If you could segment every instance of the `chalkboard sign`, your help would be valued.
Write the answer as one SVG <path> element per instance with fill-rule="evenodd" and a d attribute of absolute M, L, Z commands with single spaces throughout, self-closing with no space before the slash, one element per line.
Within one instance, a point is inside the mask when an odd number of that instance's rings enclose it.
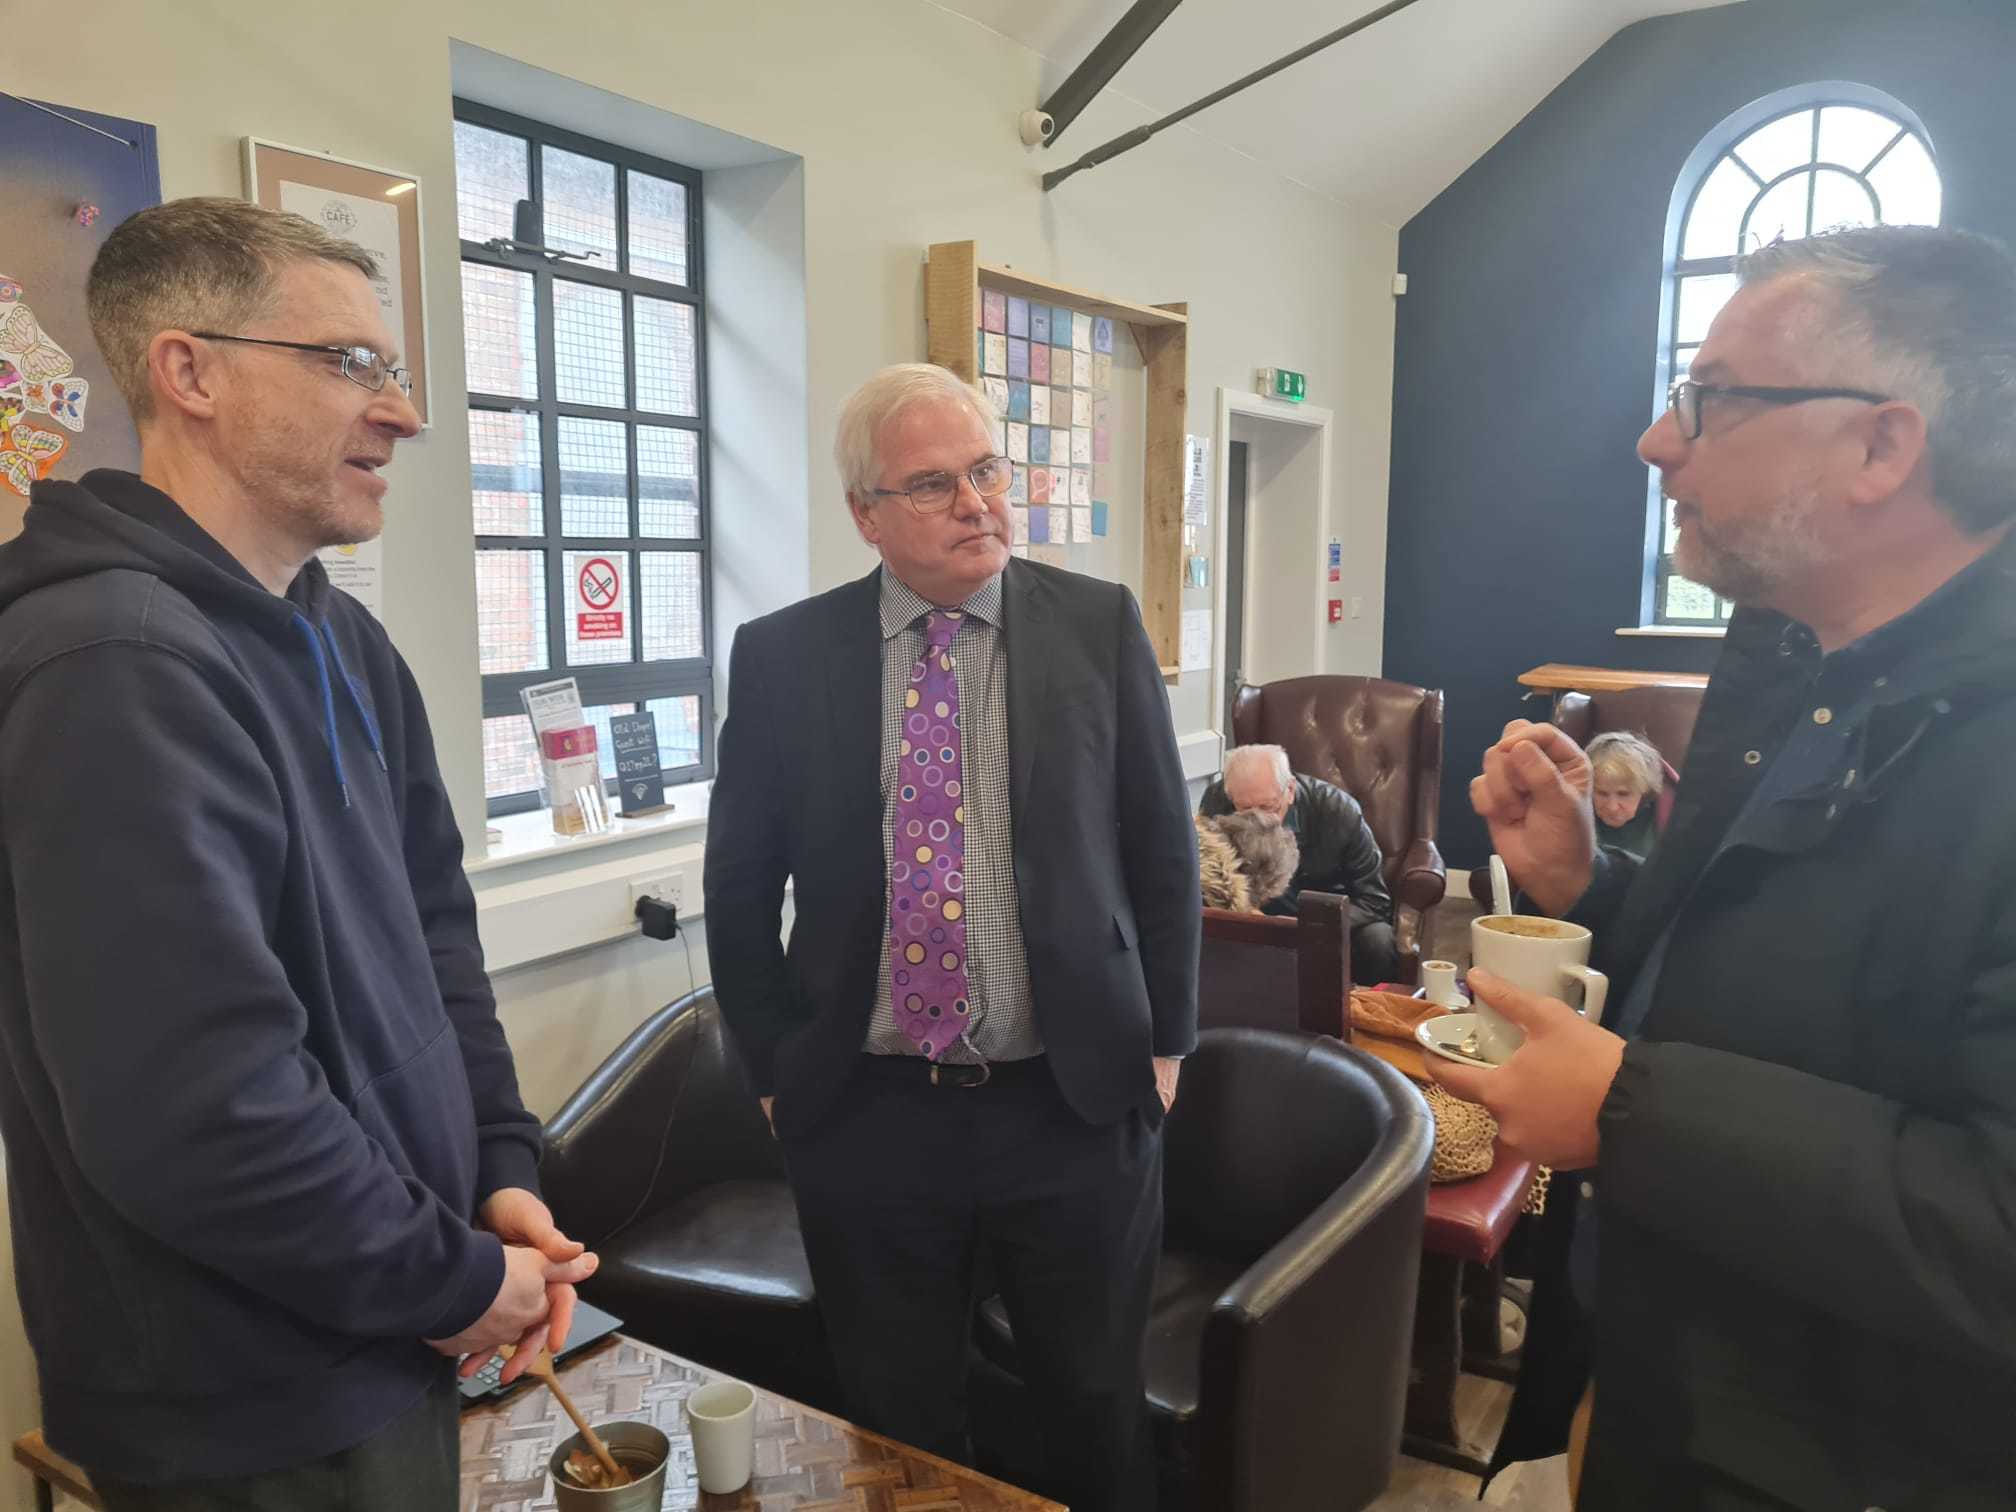
<path fill-rule="evenodd" d="M 610 716 L 610 721 L 622 814 L 629 816 L 658 811 L 666 806 L 654 714 L 643 712 Z"/>

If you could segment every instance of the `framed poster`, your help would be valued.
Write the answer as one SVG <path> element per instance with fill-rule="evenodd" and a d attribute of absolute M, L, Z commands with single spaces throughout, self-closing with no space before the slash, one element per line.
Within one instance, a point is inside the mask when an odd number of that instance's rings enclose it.
<path fill-rule="evenodd" d="M 138 470 L 137 434 L 90 331 L 85 308 L 86 276 L 107 235 L 128 216 L 161 200 L 154 129 L 147 124 L 58 104 L 0 95 L 0 199 L 8 208 L 0 220 L 0 540 L 16 533 L 33 483 L 48 476 L 74 479 L 93 467 Z"/>
<path fill-rule="evenodd" d="M 400 363 L 409 369 L 413 384 L 412 400 L 424 425 L 432 425 L 431 370 L 427 360 L 421 186 L 414 176 L 250 137 L 242 145 L 247 198 L 259 204 L 298 214 L 372 253 L 382 270 L 375 287 L 388 325 L 402 343 Z"/>

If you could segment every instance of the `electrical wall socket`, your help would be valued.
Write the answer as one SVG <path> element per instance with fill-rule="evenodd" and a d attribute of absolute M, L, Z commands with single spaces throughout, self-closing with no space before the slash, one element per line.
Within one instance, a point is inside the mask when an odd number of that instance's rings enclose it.
<path fill-rule="evenodd" d="M 638 902 L 647 897 L 671 906 L 677 914 L 683 915 L 683 877 L 680 872 L 674 871 L 633 879 L 630 884 L 631 907 L 633 914 Z"/>

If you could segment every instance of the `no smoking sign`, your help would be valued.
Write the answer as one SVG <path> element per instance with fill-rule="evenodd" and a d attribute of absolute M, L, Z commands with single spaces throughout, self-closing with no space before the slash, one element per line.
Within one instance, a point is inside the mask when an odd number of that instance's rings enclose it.
<path fill-rule="evenodd" d="M 576 639 L 583 641 L 625 638 L 623 603 L 624 595 L 623 558 L 598 555 L 583 561 L 575 578 Z"/>

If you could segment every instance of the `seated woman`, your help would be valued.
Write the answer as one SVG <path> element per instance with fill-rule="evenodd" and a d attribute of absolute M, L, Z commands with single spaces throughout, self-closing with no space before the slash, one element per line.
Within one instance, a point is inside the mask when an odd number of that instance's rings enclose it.
<path fill-rule="evenodd" d="M 1657 750 L 1638 735 L 1608 731 L 1595 737 L 1586 750 L 1594 771 L 1594 803 L 1597 844 L 1625 852 L 1643 861 L 1650 853 L 1658 837 L 1656 814 L 1658 797 L 1664 785 L 1663 762 Z"/>
<path fill-rule="evenodd" d="M 1273 815 L 1256 811 L 1196 818 L 1203 906 L 1256 914 L 1287 890 L 1299 863 L 1299 847 L 1294 835 Z"/>

